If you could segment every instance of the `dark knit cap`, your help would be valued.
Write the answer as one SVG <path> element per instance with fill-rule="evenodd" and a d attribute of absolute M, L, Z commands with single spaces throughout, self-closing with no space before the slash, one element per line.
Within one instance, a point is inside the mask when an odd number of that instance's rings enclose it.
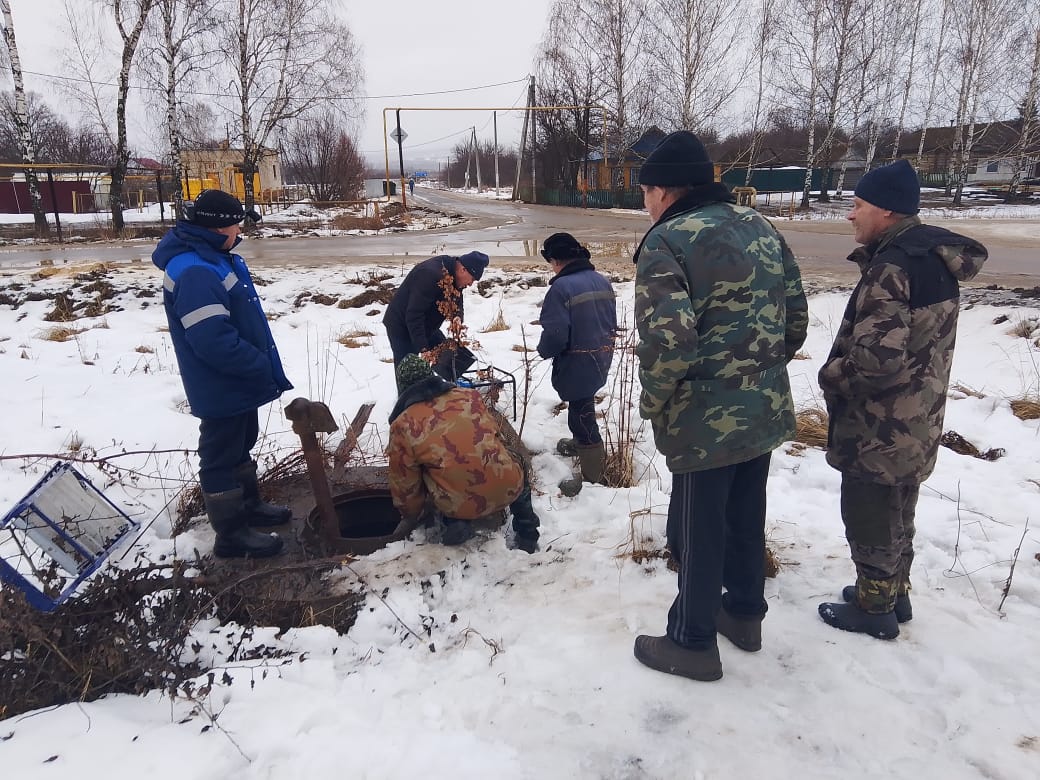
<path fill-rule="evenodd" d="M 486 254 L 476 251 L 472 251 L 458 258 L 459 261 L 473 277 L 477 280 L 481 279 L 484 269 L 489 265 L 489 258 Z"/>
<path fill-rule="evenodd" d="M 202 191 L 193 202 L 185 202 L 184 207 L 184 213 L 187 221 L 200 226 L 210 228 L 218 228 L 230 226 L 241 222 L 248 216 L 254 221 L 260 221 L 261 215 L 252 208 L 247 213 L 238 198 L 221 190 L 210 189 Z"/>
<path fill-rule="evenodd" d="M 920 185 L 918 177 L 912 166 L 903 158 L 893 163 L 872 170 L 863 175 L 853 192 L 855 196 L 881 209 L 907 215 L 918 214 L 920 201 Z"/>
<path fill-rule="evenodd" d="M 700 140 L 691 132 L 683 130 L 668 134 L 650 153 L 639 172 L 639 184 L 650 186 L 677 187 L 709 184 L 714 181 L 714 166 Z"/>
<path fill-rule="evenodd" d="M 546 260 L 568 261 L 576 259 L 590 259 L 590 251 L 578 242 L 570 233 L 555 233 L 548 237 L 543 243 L 541 254 Z"/>
<path fill-rule="evenodd" d="M 399 390 L 403 390 L 433 375 L 433 369 L 429 363 L 417 354 L 408 354 L 401 361 L 396 370 Z"/>

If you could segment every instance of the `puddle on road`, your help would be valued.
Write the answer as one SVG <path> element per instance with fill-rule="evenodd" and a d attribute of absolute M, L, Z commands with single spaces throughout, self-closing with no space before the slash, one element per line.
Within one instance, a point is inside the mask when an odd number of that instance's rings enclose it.
<path fill-rule="evenodd" d="M 541 241 L 537 239 L 528 240 L 512 240 L 493 242 L 475 242 L 466 245 L 469 250 L 481 251 L 491 256 L 504 256 L 536 258 L 540 259 Z M 636 243 L 628 241 L 608 241 L 606 242 L 590 242 L 585 244 L 593 258 L 624 258 L 631 257 L 635 250 Z"/>

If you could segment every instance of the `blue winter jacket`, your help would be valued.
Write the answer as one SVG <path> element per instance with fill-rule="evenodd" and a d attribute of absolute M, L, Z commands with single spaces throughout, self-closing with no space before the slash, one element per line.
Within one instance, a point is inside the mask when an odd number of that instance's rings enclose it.
<path fill-rule="evenodd" d="M 162 239 L 151 256 L 155 265 L 164 272 L 163 297 L 172 341 L 192 415 L 201 418 L 223 418 L 253 410 L 276 399 L 292 386 L 285 376 L 271 332 L 247 267 L 241 257 L 221 248 L 227 236 L 180 220 Z"/>
<path fill-rule="evenodd" d="M 550 288 L 543 302 L 539 320 L 543 330 L 538 346 L 538 353 L 543 358 L 553 360 L 552 384 L 562 400 L 573 401 L 592 397 L 605 384 L 612 361 L 616 324 L 615 294 L 610 281 L 596 271 L 588 260 L 572 260 L 550 282 Z"/>

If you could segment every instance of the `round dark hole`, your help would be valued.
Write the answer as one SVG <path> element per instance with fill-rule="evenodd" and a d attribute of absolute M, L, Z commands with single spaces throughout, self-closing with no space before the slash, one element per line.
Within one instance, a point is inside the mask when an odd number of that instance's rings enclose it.
<path fill-rule="evenodd" d="M 389 493 L 380 491 L 360 491 L 355 493 L 338 496 L 333 500 L 339 523 L 340 536 L 346 539 L 356 539 L 387 536 L 393 533 L 402 519 L 393 504 Z"/>

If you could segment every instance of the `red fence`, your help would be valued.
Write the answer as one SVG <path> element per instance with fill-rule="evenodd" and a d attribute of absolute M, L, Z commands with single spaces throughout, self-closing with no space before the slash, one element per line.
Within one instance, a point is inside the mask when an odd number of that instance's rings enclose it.
<path fill-rule="evenodd" d="M 16 214 L 32 212 L 27 181 L 0 181 L 0 213 Z M 81 203 L 93 201 L 89 198 L 82 197 L 91 195 L 91 185 L 89 181 L 54 181 L 53 186 L 59 213 L 75 213 L 74 198 L 78 198 Z M 40 184 L 40 192 L 45 211 L 51 213 L 55 210 L 51 193 L 51 184 L 44 180 Z"/>

